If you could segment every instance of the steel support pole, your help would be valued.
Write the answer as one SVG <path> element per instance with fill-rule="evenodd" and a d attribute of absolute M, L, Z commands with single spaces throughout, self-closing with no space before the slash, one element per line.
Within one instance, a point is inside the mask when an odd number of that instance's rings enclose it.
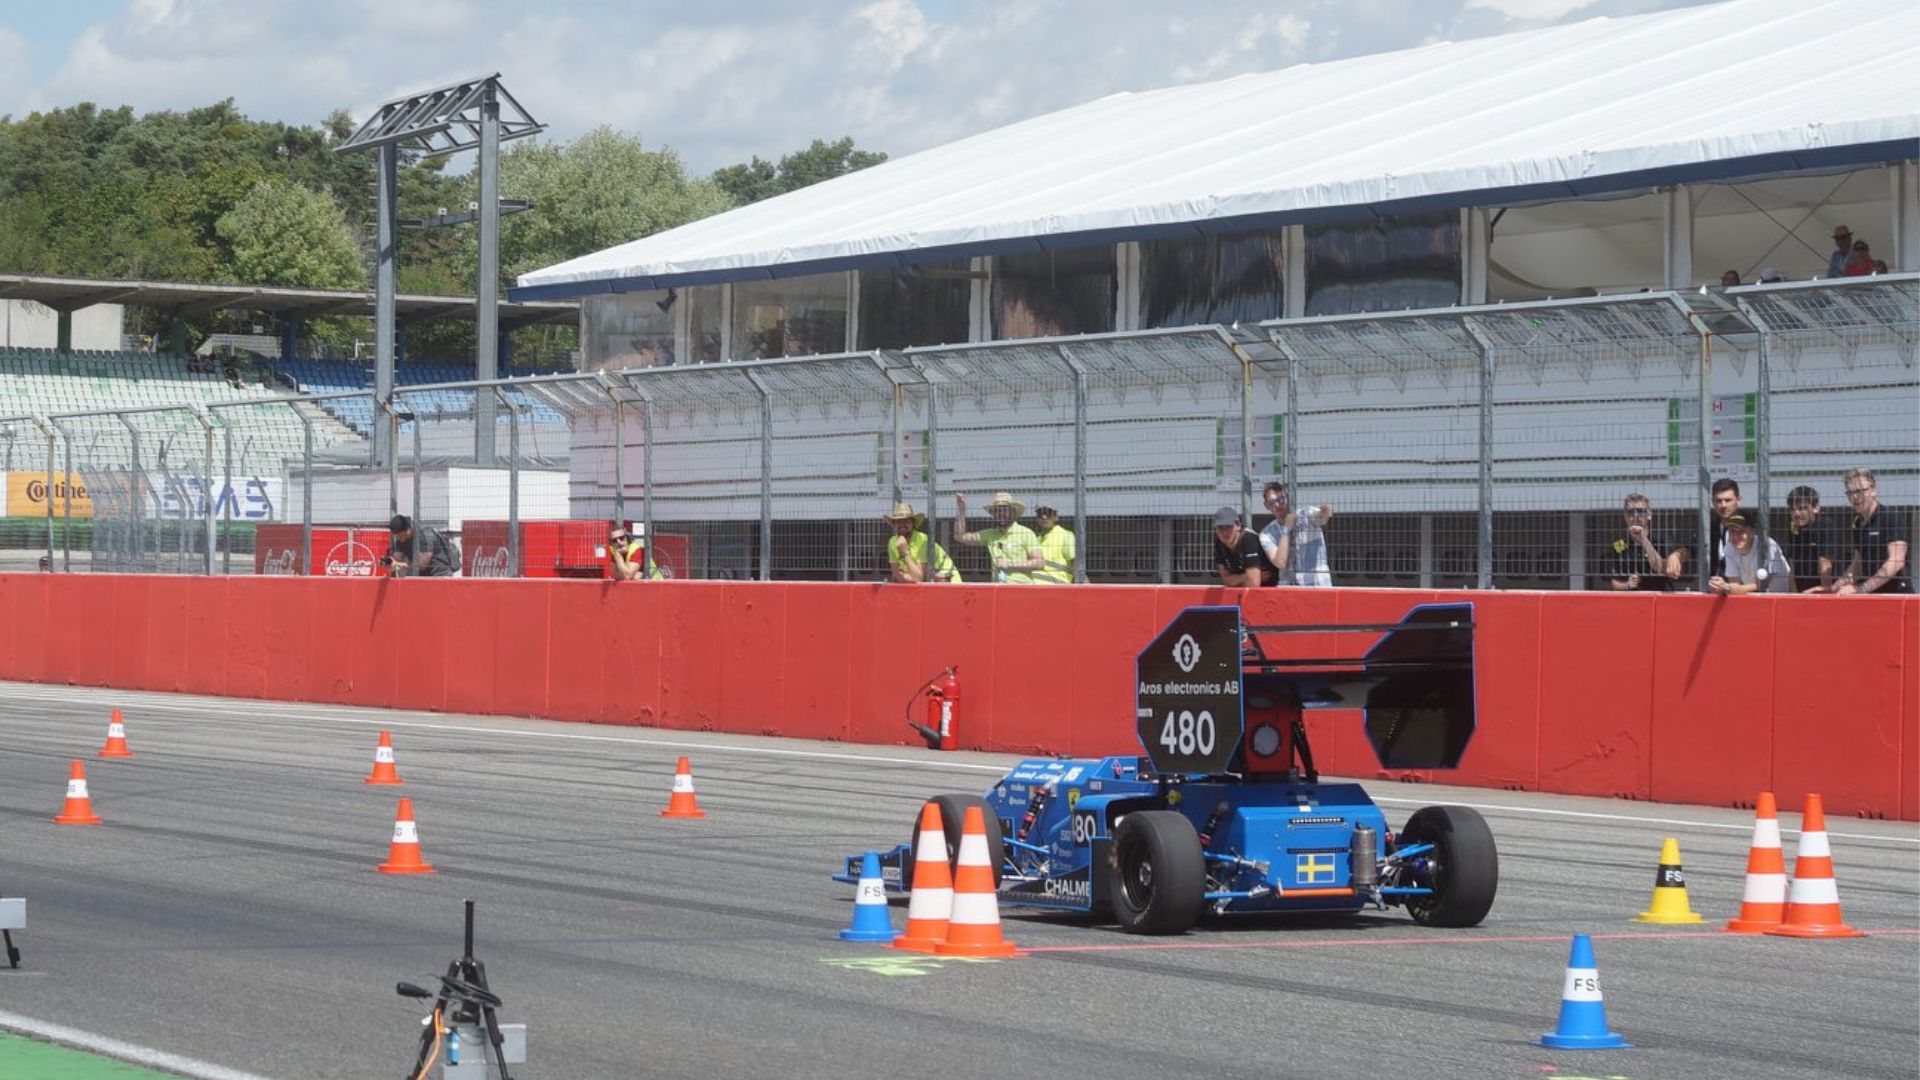
<path fill-rule="evenodd" d="M 656 567 L 655 554 L 656 539 L 654 531 L 653 510 L 653 479 L 654 441 L 651 397 L 642 396 L 643 471 L 643 520 L 642 524 L 645 538 L 643 549 L 644 573 L 650 577 Z"/>
<path fill-rule="evenodd" d="M 1705 594 L 1712 561 L 1716 554 L 1711 549 L 1711 452 L 1712 382 L 1712 332 L 1695 318 L 1700 337 L 1699 376 L 1698 488 L 1698 550 L 1701 554 L 1696 560 L 1696 584 L 1699 591 Z"/>
<path fill-rule="evenodd" d="M 761 451 L 759 579 L 763 581 L 771 580 L 772 536 L 772 410 L 770 391 L 754 373 L 749 370 L 747 378 L 761 396 Z"/>
<path fill-rule="evenodd" d="M 384 409 L 391 413 L 394 378 L 396 322 L 395 314 L 397 233 L 397 149 L 390 143 L 379 146 L 376 151 L 377 220 L 375 321 L 376 351 L 374 396 L 377 411 Z M 373 447 L 375 464 L 385 463 L 390 466 L 397 457 L 396 432 L 375 424 Z"/>
<path fill-rule="evenodd" d="M 144 496 L 147 478 L 141 463 L 140 439 L 137 428 L 122 414 L 118 418 L 130 434 L 130 486 L 132 493 L 129 552 L 130 567 L 137 570 L 144 557 Z"/>
<path fill-rule="evenodd" d="M 412 450 L 413 472 L 411 517 L 414 524 L 410 533 L 411 537 L 409 558 L 417 569 L 420 538 L 423 493 L 422 470 L 422 430 L 424 425 L 417 415 L 412 423 Z"/>
<path fill-rule="evenodd" d="M 476 291 L 476 380 L 489 381 L 498 378 L 499 218 L 499 168 L 500 108 L 497 85 L 490 79 L 483 86 L 479 108 L 481 117 L 477 167 L 479 178 L 478 230 L 479 234 L 479 278 Z M 494 397 L 476 393 L 475 438 L 475 463 L 484 468 L 495 464 L 496 414 Z"/>
<path fill-rule="evenodd" d="M 51 423 L 35 417 L 33 422 L 47 438 L 45 499 L 46 503 L 46 556 L 48 570 L 53 568 L 53 536 L 55 481 L 55 468 L 57 448 L 57 434 Z M 71 484 L 71 477 L 65 482 Z"/>
<path fill-rule="evenodd" d="M 500 395 L 509 417 L 509 435 L 508 548 L 510 576 L 521 577 L 521 549 L 519 521 L 519 411 L 498 387 L 491 392 Z"/>
<path fill-rule="evenodd" d="M 289 408 L 300 421 L 303 428 L 302 515 L 302 530 L 300 550 L 300 571 L 302 576 L 308 576 L 312 573 L 311 558 L 313 519 L 313 463 L 314 437 L 311 419 L 297 406 L 289 404 Z"/>
<path fill-rule="evenodd" d="M 203 491 L 208 499 L 205 523 L 206 550 L 204 558 L 205 574 L 211 577 L 214 571 L 214 555 L 217 544 L 216 506 L 224 503 L 228 525 L 227 536 L 230 544 L 231 538 L 231 502 L 217 498 L 210 490 L 210 477 L 203 477 Z M 231 495 L 233 466 L 231 428 L 224 430 L 226 478 L 225 492 Z M 206 426 L 204 432 L 205 472 L 210 473 L 214 438 L 214 430 L 210 417 L 202 416 L 202 421 Z M 230 571 L 230 562 L 225 569 Z"/>
<path fill-rule="evenodd" d="M 1475 318 L 1462 318 L 1462 325 L 1475 345 L 1479 360 L 1479 378 L 1478 515 L 1476 557 L 1476 587 L 1484 590 L 1493 588 L 1493 535 L 1494 513 L 1493 474 L 1493 391 L 1495 375 L 1493 341 Z"/>
<path fill-rule="evenodd" d="M 1087 420 L 1087 374 L 1084 366 L 1072 357 L 1065 346 L 1057 346 L 1058 353 L 1072 374 L 1074 383 L 1074 521 L 1077 532 L 1074 559 L 1071 571 L 1073 583 L 1086 582 L 1085 559 L 1089 535 L 1089 518 L 1086 494 Z"/>
<path fill-rule="evenodd" d="M 613 420 L 614 480 L 613 517 L 616 524 L 623 528 L 627 527 L 624 500 L 625 479 L 624 468 L 624 424 L 625 402 L 614 397 L 612 414 Z"/>
<path fill-rule="evenodd" d="M 71 572 L 72 491 L 76 482 L 73 467 L 73 435 L 56 419 L 51 422 L 62 437 L 64 449 L 65 481 L 61 488 L 63 502 L 62 547 L 62 572 Z M 51 505 L 53 494 L 50 488 L 48 498 Z M 52 472 L 50 468 L 48 476 L 51 483 Z M 48 543 L 51 549 L 51 538 Z"/>
<path fill-rule="evenodd" d="M 928 558 L 934 558 L 933 546 L 938 544 L 939 500 L 938 473 L 938 397 L 937 386 L 918 363 L 910 360 L 910 366 L 925 382 L 927 397 L 926 411 L 927 431 L 925 452 L 927 481 L 927 533 L 929 540 Z M 946 549 L 951 558 L 958 545 L 951 537 Z"/>
<path fill-rule="evenodd" d="M 905 390 L 903 386 L 895 381 L 892 385 L 893 396 L 892 411 L 892 435 L 890 472 L 890 486 L 892 501 L 896 504 L 904 500 L 901 478 L 901 468 L 903 428 L 902 423 L 903 402 Z"/>
<path fill-rule="evenodd" d="M 1742 296 L 1735 301 L 1742 314 L 1756 330 L 1758 339 L 1755 420 L 1756 492 L 1757 531 L 1761 550 L 1764 554 L 1766 540 L 1769 536 L 1769 510 L 1771 503 L 1770 481 L 1771 423 L 1771 341 L 1773 334 L 1771 327 Z"/>
<path fill-rule="evenodd" d="M 401 415 L 389 396 L 377 398 L 375 405 L 376 410 L 384 409 L 387 413 L 387 424 L 375 424 L 376 434 L 384 429 L 387 433 L 387 444 L 390 449 L 385 458 L 388 470 L 389 486 L 389 517 L 399 514 L 398 485 L 398 459 L 397 446 Z"/>

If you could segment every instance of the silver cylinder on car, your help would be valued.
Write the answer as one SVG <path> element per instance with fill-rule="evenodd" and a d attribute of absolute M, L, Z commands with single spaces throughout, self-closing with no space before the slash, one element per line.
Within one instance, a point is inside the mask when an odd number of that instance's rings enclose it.
<path fill-rule="evenodd" d="M 1376 852 L 1376 832 L 1371 826 L 1360 824 L 1353 828 L 1350 846 L 1350 883 L 1356 889 L 1369 889 L 1379 885 L 1379 870 Z"/>

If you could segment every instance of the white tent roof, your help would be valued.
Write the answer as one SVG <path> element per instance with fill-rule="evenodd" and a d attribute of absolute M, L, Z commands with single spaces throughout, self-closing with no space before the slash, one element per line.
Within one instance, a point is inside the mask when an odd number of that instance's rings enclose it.
<path fill-rule="evenodd" d="M 1509 205 L 1695 180 L 1762 175 L 1920 156 L 1920 11 L 1913 0 L 1733 0 L 1723 3 L 1453 43 L 1107 98 L 1011 125 L 524 275 L 516 300 L 792 275 L 1204 231 L 1221 231 L 1467 205 Z"/>

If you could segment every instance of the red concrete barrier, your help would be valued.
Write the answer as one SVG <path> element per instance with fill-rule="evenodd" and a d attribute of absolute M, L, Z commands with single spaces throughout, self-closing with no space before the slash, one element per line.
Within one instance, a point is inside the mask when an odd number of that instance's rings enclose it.
<path fill-rule="evenodd" d="M 1396 621 L 1415 603 L 1459 599 L 1476 603 L 1479 731 L 1457 773 L 1388 773 L 1374 759 L 1356 713 L 1318 712 L 1308 719 L 1326 773 L 1719 805 L 1746 805 L 1756 791 L 1821 792 L 1838 813 L 1920 819 L 1920 598 L 1832 598 L 1266 589 L 1251 595 L 1210 587 L 1021 588 L 699 582 L 339 579 L 0 574 L 0 677 L 36 681 L 905 744 L 918 742 L 902 715 L 921 683 L 951 664 L 960 667 L 962 746 L 1003 751 L 1086 755 L 1134 752 L 1133 658 L 1169 618 L 1188 605 L 1242 602 L 1249 625 Z M 1368 636 L 1315 633 L 1274 638 L 1277 655 L 1345 654 L 1370 646 Z"/>

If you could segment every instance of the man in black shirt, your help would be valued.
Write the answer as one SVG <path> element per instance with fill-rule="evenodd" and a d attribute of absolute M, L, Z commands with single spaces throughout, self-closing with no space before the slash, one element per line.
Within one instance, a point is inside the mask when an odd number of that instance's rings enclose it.
<path fill-rule="evenodd" d="M 1244 528 L 1238 511 L 1229 506 L 1223 506 L 1217 511 L 1214 533 L 1214 560 L 1222 585 L 1234 587 L 1260 587 L 1275 571 L 1266 560 L 1258 535 Z"/>
<path fill-rule="evenodd" d="M 1724 546 L 1726 519 L 1738 512 L 1751 521 L 1755 519 L 1755 515 L 1749 512 L 1743 512 L 1740 506 L 1740 490 L 1738 482 L 1732 478 L 1724 477 L 1713 482 L 1711 489 L 1712 517 L 1708 556 L 1710 560 L 1709 576 L 1722 576 L 1724 572 L 1722 553 Z"/>
<path fill-rule="evenodd" d="M 1664 539 L 1653 532 L 1650 500 L 1644 494 L 1636 492 L 1628 495 L 1624 501 L 1625 536 L 1612 541 L 1609 586 L 1616 591 L 1654 591 L 1671 592 L 1682 571 L 1683 547 L 1669 547 Z"/>
<path fill-rule="evenodd" d="M 1827 593 L 1832 591 L 1835 566 L 1845 558 L 1844 540 L 1830 522 L 1821 520 L 1818 494 L 1812 487 L 1804 485 L 1793 488 L 1786 496 L 1790 521 L 1784 535 L 1778 537 L 1781 548 L 1793 570 L 1793 591 L 1799 593 Z"/>
<path fill-rule="evenodd" d="M 1859 467 L 1849 471 L 1844 479 L 1847 496 L 1855 511 L 1850 536 L 1851 555 L 1834 591 L 1843 594 L 1861 593 L 1904 594 L 1913 592 L 1907 561 L 1910 548 L 1910 534 L 1905 522 L 1878 503 L 1876 478 L 1869 468 Z"/>
<path fill-rule="evenodd" d="M 390 550 L 385 562 L 390 566 L 392 576 L 451 577 L 460 563 L 460 556 L 452 541 L 442 531 L 425 526 L 416 527 L 407 515 L 395 515 L 390 522 Z"/>

